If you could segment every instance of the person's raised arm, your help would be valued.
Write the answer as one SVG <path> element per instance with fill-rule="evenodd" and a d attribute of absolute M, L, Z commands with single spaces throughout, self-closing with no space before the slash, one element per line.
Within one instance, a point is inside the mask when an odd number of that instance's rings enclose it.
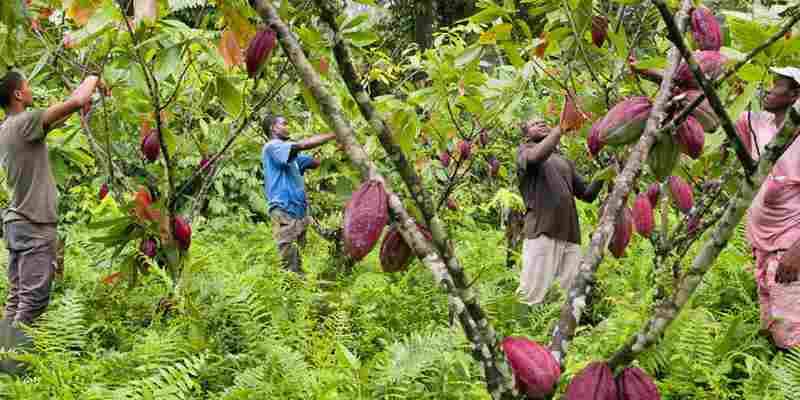
<path fill-rule="evenodd" d="M 583 201 L 590 203 L 596 199 L 602 189 L 603 181 L 594 181 L 587 185 L 586 181 L 578 174 L 573 164 L 573 186 L 574 196 Z"/>
<path fill-rule="evenodd" d="M 63 120 L 89 102 L 97 86 L 99 79 L 97 76 L 91 75 L 85 79 L 73 92 L 69 98 L 61 102 L 48 107 L 44 112 L 42 120 L 46 132 L 48 130 L 59 122 Z"/>
<path fill-rule="evenodd" d="M 518 164 L 522 169 L 530 164 L 539 163 L 547 159 L 552 154 L 560 140 L 562 133 L 559 127 L 550 129 L 549 133 L 540 142 L 528 143 L 524 145 L 518 155 Z"/>
<path fill-rule="evenodd" d="M 299 151 L 312 149 L 318 147 L 327 142 L 336 138 L 335 133 L 329 133 L 325 134 L 319 134 L 302 140 L 292 145 L 292 151 Z"/>

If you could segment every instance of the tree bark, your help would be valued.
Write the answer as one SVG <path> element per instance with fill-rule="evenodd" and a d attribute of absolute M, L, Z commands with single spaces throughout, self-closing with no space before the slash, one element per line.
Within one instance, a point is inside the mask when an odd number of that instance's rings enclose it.
<path fill-rule="evenodd" d="M 432 37 L 434 30 L 435 23 L 434 0 L 420 0 L 417 5 L 418 9 L 415 12 L 415 41 L 423 51 L 432 47 L 433 40 Z"/>

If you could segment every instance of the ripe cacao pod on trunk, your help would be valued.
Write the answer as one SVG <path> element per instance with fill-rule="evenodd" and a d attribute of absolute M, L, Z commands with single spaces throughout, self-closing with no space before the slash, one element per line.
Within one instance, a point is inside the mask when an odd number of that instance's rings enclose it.
<path fill-rule="evenodd" d="M 102 200 L 106 197 L 109 191 L 108 185 L 105 183 L 103 183 L 100 188 L 99 195 L 99 199 Z"/>
<path fill-rule="evenodd" d="M 764 98 L 764 109 L 767 111 L 780 111 L 786 109 L 797 101 L 800 96 L 800 85 L 794 78 L 783 76 L 778 76 L 775 81 L 772 87 Z"/>
<path fill-rule="evenodd" d="M 755 159 L 759 153 L 753 149 L 754 137 L 758 142 L 761 147 L 765 146 L 768 141 L 762 139 L 774 137 L 778 130 L 774 123 L 774 114 L 765 111 L 760 112 L 744 112 L 737 121 L 735 127 L 738 134 L 748 154 Z"/>
<path fill-rule="evenodd" d="M 707 99 L 704 99 L 700 104 L 691 114 L 703 127 L 704 131 L 711 133 L 715 132 L 718 128 L 720 124 L 719 119 Z M 699 90 L 688 90 L 672 98 L 683 108 L 687 106 L 695 101 L 703 92 Z"/>
<path fill-rule="evenodd" d="M 644 371 L 636 367 L 629 367 L 624 370 L 616 379 L 621 400 L 660 400 L 660 395 L 655 385 L 652 380 Z"/>
<path fill-rule="evenodd" d="M 142 254 L 146 256 L 151 258 L 155 256 L 157 251 L 157 244 L 155 240 L 151 238 L 142 240 L 141 244 L 139 249 Z"/>
<path fill-rule="evenodd" d="M 633 226 L 633 218 L 631 210 L 626 205 L 615 222 L 613 235 L 609 244 L 608 248 L 616 259 L 624 256 L 627 247 L 630 241 L 634 227 Z"/>
<path fill-rule="evenodd" d="M 380 262 L 383 271 L 389 273 L 405 271 L 408 265 L 414 256 L 413 251 L 403 238 L 396 226 L 392 225 L 385 235 L 381 246 L 380 255 Z M 425 238 L 430 241 L 432 237 L 429 231 L 418 223 L 417 226 L 420 230 Z"/>
<path fill-rule="evenodd" d="M 153 130 L 143 138 L 141 145 L 141 150 L 147 160 L 151 162 L 156 160 L 160 153 L 160 142 L 158 132 L 155 130 Z"/>
<path fill-rule="evenodd" d="M 637 140 L 641 135 L 645 127 L 646 121 L 652 108 L 650 100 L 646 97 L 631 97 L 615 105 L 602 119 L 595 123 L 600 142 L 604 144 L 615 145 L 623 145 L 631 143 Z"/>
<path fill-rule="evenodd" d="M 491 156 L 488 161 L 489 169 L 489 173 L 491 177 L 495 177 L 498 175 L 500 166 L 500 162 L 493 156 Z"/>
<path fill-rule="evenodd" d="M 653 208 L 657 208 L 658 202 L 660 195 L 660 185 L 657 183 L 652 183 L 648 188 L 647 192 L 647 196 Z"/>
<path fill-rule="evenodd" d="M 701 124 L 692 116 L 688 116 L 687 120 L 677 128 L 677 140 L 680 150 L 693 159 L 699 158 L 703 152 L 705 133 Z"/>
<path fill-rule="evenodd" d="M 246 65 L 248 74 L 251 78 L 255 77 L 260 67 L 269 57 L 276 44 L 277 34 L 272 30 L 268 28 L 267 29 L 259 30 L 251 40 L 246 51 Z"/>
<path fill-rule="evenodd" d="M 653 205 L 648 197 L 647 193 L 641 193 L 636 197 L 633 208 L 632 213 L 636 230 L 641 236 L 649 237 L 653 231 L 655 223 L 654 218 Z"/>
<path fill-rule="evenodd" d="M 485 128 L 484 128 L 480 130 L 479 137 L 479 141 L 482 147 L 483 145 L 484 147 L 488 145 L 490 141 L 489 133 L 487 129 Z"/>
<path fill-rule="evenodd" d="M 175 216 L 173 222 L 173 231 L 174 237 L 180 249 L 185 251 L 190 247 L 192 231 L 190 226 L 188 222 L 181 216 Z"/>
<path fill-rule="evenodd" d="M 441 152 L 438 157 L 442 165 L 446 168 L 449 166 L 451 159 L 449 152 L 445 151 Z"/>
<path fill-rule="evenodd" d="M 535 399 L 543 399 L 554 391 L 558 382 L 561 372 L 559 365 L 551 354 L 546 348 L 535 342 L 523 337 L 506 337 L 502 342 L 502 348 L 510 365 L 515 379 L 515 383 L 518 390 L 527 394 L 528 398 Z"/>
<path fill-rule="evenodd" d="M 704 76 L 712 82 L 721 76 L 724 72 L 724 66 L 727 61 L 727 57 L 722 54 L 719 51 L 707 50 L 694 51 L 693 56 Z M 685 60 L 677 69 L 675 75 L 675 85 L 682 88 L 691 88 L 695 89 L 700 87 L 698 82 L 694 78 Z"/>
<path fill-rule="evenodd" d="M 343 235 L 345 251 L 353 261 L 360 261 L 372 250 L 379 239 L 382 231 L 388 222 L 388 202 L 387 195 L 382 182 L 375 180 L 368 180 L 354 193 L 346 205 L 344 213 L 344 226 Z"/>
<path fill-rule="evenodd" d="M 575 376 L 568 386 L 565 397 L 566 400 L 618 400 L 618 393 L 616 383 L 614 379 L 613 373 L 606 362 L 592 362 Z"/>
<path fill-rule="evenodd" d="M 677 176 L 669 176 L 669 182 L 670 194 L 676 207 L 677 208 L 684 213 L 689 213 L 693 206 L 693 194 L 691 186 L 681 177 Z"/>
<path fill-rule="evenodd" d="M 470 141 L 462 140 L 459 144 L 459 151 L 461 155 L 461 159 L 463 160 L 467 160 L 470 158 L 472 151 L 472 144 Z"/>
<path fill-rule="evenodd" d="M 674 137 L 670 135 L 663 135 L 656 142 L 651 149 L 647 159 L 648 166 L 658 181 L 663 181 L 666 177 L 670 175 L 678 161 L 680 153 L 680 149 Z"/>
<path fill-rule="evenodd" d="M 700 50 L 708 50 L 719 51 L 722 45 L 722 37 L 720 25 L 713 13 L 707 7 L 701 6 L 694 9 L 691 14 L 691 21 L 693 38 Z"/>
<path fill-rule="evenodd" d="M 591 21 L 592 25 L 591 35 L 593 44 L 601 49 L 607 37 L 608 22 L 608 18 L 604 16 L 600 15 L 593 16 Z"/>

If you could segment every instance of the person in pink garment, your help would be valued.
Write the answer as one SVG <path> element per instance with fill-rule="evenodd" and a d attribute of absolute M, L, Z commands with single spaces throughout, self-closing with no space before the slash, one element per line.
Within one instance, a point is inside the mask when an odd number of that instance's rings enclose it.
<path fill-rule="evenodd" d="M 796 140 L 779 159 L 757 194 L 747 214 L 746 235 L 757 262 L 755 274 L 758 290 L 762 330 L 769 330 L 776 346 L 783 348 L 788 348 L 800 345 L 800 282 L 797 271 L 781 265 L 780 261 L 785 251 L 800 239 L 800 141 Z M 787 109 L 785 103 L 778 106 L 771 105 L 770 98 L 789 93 L 795 101 L 800 94 L 800 85 L 791 78 L 780 77 L 765 99 L 766 112 L 752 113 L 748 122 L 752 127 L 751 134 L 743 138 L 754 159 L 764 152 L 766 146 L 778 131 L 778 127 L 782 125 Z"/>

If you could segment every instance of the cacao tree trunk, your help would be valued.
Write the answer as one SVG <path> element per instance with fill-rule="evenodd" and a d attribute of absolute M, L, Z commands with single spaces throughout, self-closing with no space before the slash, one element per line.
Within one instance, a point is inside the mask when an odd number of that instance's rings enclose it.
<path fill-rule="evenodd" d="M 432 38 L 435 27 L 434 0 L 422 0 L 418 2 L 415 21 L 415 41 L 422 50 L 432 48 L 433 38 Z"/>

